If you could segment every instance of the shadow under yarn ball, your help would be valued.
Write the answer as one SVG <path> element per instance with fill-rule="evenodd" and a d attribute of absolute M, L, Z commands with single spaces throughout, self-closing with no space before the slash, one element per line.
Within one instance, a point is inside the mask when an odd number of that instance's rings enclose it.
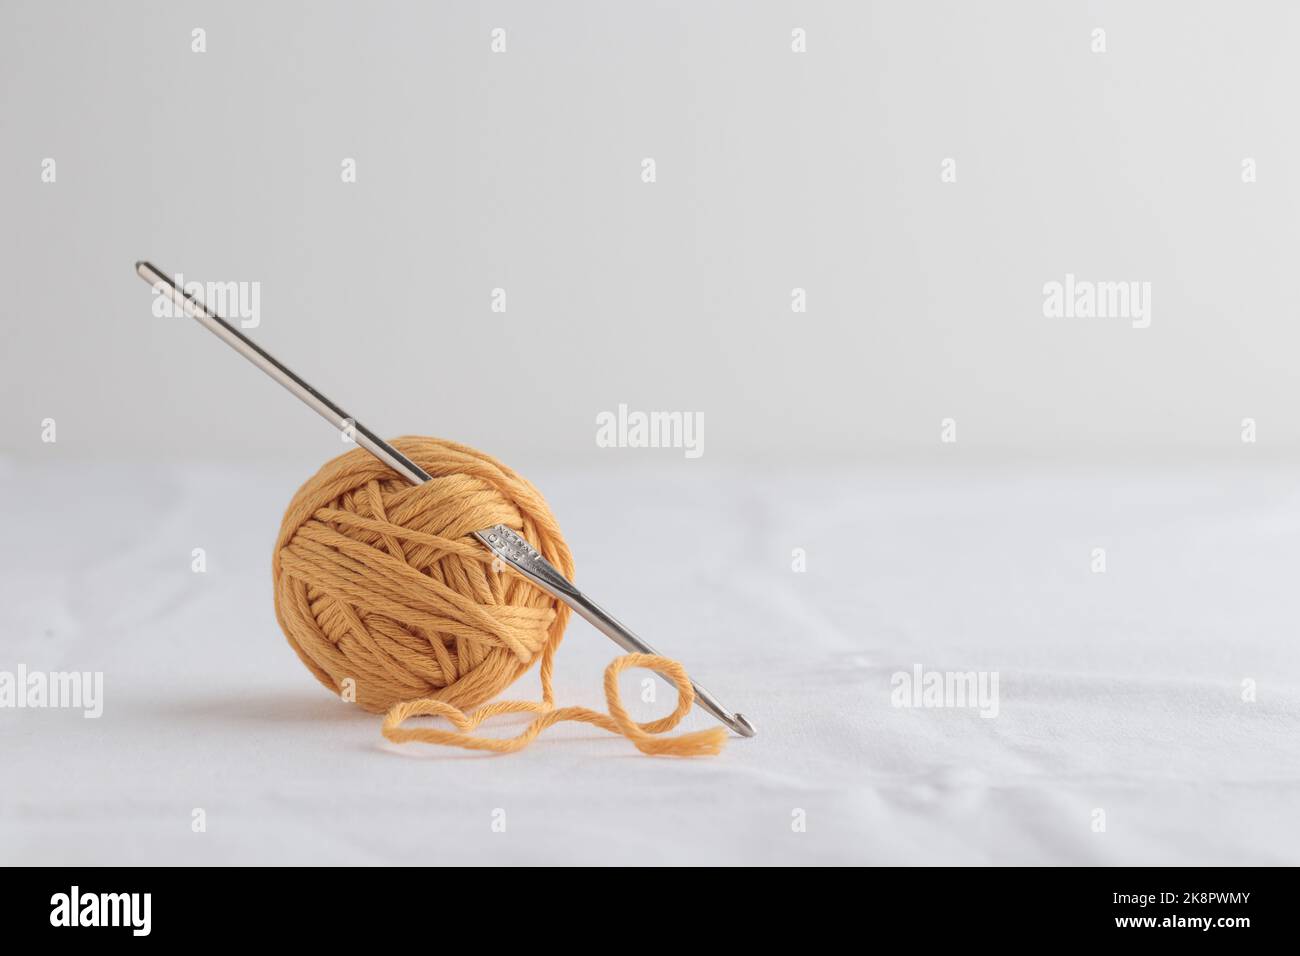
<path fill-rule="evenodd" d="M 399 702 L 431 697 L 465 711 L 489 700 L 519 678 L 546 649 L 554 654 L 569 618 L 569 608 L 519 576 L 493 567 L 494 558 L 470 533 L 499 522 L 520 532 L 567 578 L 573 575 L 572 556 L 543 497 L 530 483 L 502 463 L 474 449 L 438 438 L 404 437 L 391 443 L 433 477 L 428 483 L 413 486 L 363 449 L 352 450 L 328 462 L 296 492 L 284 516 L 272 561 L 277 618 L 294 651 L 323 685 L 374 713 L 382 713 Z"/>

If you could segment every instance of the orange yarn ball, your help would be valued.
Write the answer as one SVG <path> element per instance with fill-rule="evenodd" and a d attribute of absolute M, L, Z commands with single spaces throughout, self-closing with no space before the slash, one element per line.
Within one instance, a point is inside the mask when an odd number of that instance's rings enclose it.
<path fill-rule="evenodd" d="M 391 443 L 434 478 L 415 487 L 364 450 L 352 450 L 327 463 L 296 492 L 284 516 L 272 561 L 277 619 L 292 648 L 322 684 L 371 712 L 383 712 L 400 702 L 429 698 L 463 710 L 492 699 L 544 656 L 546 670 L 568 622 L 570 609 L 516 574 L 502 568 L 471 532 L 499 523 L 518 531 L 569 579 L 573 574 L 573 560 L 555 519 L 538 490 L 504 464 L 472 448 L 435 438 L 405 437 Z"/>
<path fill-rule="evenodd" d="M 523 749 L 548 727 L 565 720 L 586 723 L 626 737 L 646 754 L 682 757 L 717 754 L 725 743 L 726 731 L 719 727 L 665 737 L 691 710 L 695 693 L 681 664 L 658 655 L 630 654 L 615 659 L 606 670 L 604 684 L 609 713 L 554 705 L 551 682 L 554 657 L 570 615 L 570 608 L 502 565 L 471 533 L 500 523 L 517 531 L 569 580 L 574 563 L 553 515 L 537 489 L 505 465 L 471 448 L 436 438 L 406 437 L 391 443 L 433 478 L 415 487 L 367 452 L 357 448 L 329 462 L 297 491 L 284 516 L 272 561 L 277 618 L 294 651 L 324 686 L 371 712 L 386 712 L 383 735 L 393 742 L 420 741 L 502 753 Z M 630 666 L 655 670 L 678 689 L 677 707 L 667 716 L 644 723 L 634 721 L 619 699 L 617 676 Z M 540 701 L 490 701 L 539 660 L 542 695 Z M 488 717 L 524 713 L 536 715 L 515 738 L 481 736 L 473 733 Z M 453 727 L 405 726 L 409 719 L 439 717 Z"/>

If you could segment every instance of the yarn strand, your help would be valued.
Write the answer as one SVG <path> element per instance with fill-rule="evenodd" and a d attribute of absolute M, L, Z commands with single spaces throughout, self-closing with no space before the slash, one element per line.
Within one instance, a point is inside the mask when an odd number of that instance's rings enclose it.
<path fill-rule="evenodd" d="M 399 703 L 389 710 L 383 723 L 383 736 L 397 744 L 415 741 L 510 754 L 525 748 L 547 728 L 565 720 L 586 723 L 629 738 L 642 753 L 659 756 L 697 756 L 718 754 L 726 743 L 726 729 L 719 727 L 668 737 L 656 736 L 674 728 L 691 709 L 694 699 L 693 687 L 681 663 L 658 655 L 630 654 L 614 659 L 606 669 L 603 681 L 609 714 L 575 706 L 553 709 L 549 676 L 544 677 L 543 702 L 505 701 L 485 705 L 468 714 L 433 697 Z M 678 693 L 678 705 L 669 716 L 645 723 L 634 722 L 622 704 L 617 682 L 619 673 L 628 668 L 653 669 L 672 681 Z M 519 712 L 540 713 L 516 738 L 479 737 L 470 733 L 490 717 Z M 402 727 L 408 719 L 421 716 L 442 716 L 451 722 L 458 731 L 427 727 Z"/>

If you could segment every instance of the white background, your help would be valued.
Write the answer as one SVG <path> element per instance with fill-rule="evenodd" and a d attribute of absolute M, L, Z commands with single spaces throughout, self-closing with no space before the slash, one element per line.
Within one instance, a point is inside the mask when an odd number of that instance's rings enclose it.
<path fill-rule="evenodd" d="M 890 460 L 936 453 L 940 419 L 956 418 L 965 455 L 1122 460 L 1241 456 L 1240 419 L 1258 420 L 1257 456 L 1300 452 L 1300 381 L 1292 360 L 1300 334 L 1289 278 L 1300 258 L 1300 130 L 1290 121 L 1300 70 L 1294 51 L 1300 14 L 1288 3 L 624 3 L 340 4 L 5 2 L 0 40 L 0 208 L 3 212 L 0 449 L 20 457 L 46 456 L 38 423 L 54 416 L 68 445 L 59 453 L 317 459 L 334 440 L 185 321 L 156 321 L 131 264 L 142 257 L 193 280 L 261 282 L 261 342 L 382 434 L 431 433 L 457 438 L 526 467 L 537 460 L 609 460 L 593 439 L 595 414 L 616 407 L 704 412 L 709 460 L 786 463 L 793 457 Z M 1152 323 L 1044 319 L 1042 286 L 1065 277 L 1152 283 Z M 490 53 L 491 28 L 507 29 L 508 53 Z M 508 313 L 490 312 L 491 289 L 507 289 Z M 190 52 L 192 28 L 207 29 L 207 53 Z M 808 312 L 790 312 L 793 287 L 807 289 Z M 358 182 L 341 183 L 342 158 L 357 159 Z M 56 185 L 39 180 L 44 157 L 58 161 Z M 793 28 L 807 30 L 807 54 L 790 52 Z M 640 182 L 644 157 L 656 159 L 658 182 Z M 939 181 L 943 159 L 956 159 L 957 183 Z M 1256 160 L 1258 182 L 1241 183 L 1242 159 Z M 1091 53 L 1093 29 L 1106 30 L 1107 53 Z"/>
<path fill-rule="evenodd" d="M 97 4 L 5 1 L 0 8 L 0 323 L 0 668 L 103 671 L 105 714 L 0 709 L 0 858 L 5 862 L 1294 863 L 1300 860 L 1300 657 L 1296 651 L 1300 378 L 1295 372 L 1300 135 L 1293 120 L 1300 16 L 1286 3 L 869 3 Z M 432 433 L 483 448 L 530 476 L 548 497 L 575 551 L 579 583 L 760 728 L 709 761 L 648 760 L 620 739 L 569 725 L 513 758 L 381 743 L 377 720 L 329 697 L 291 655 L 271 615 L 269 552 L 283 507 L 299 483 L 343 448 L 335 432 L 188 320 L 158 318 L 131 264 L 142 257 L 194 280 L 261 282 L 261 324 L 252 335 L 381 434 Z M 890 706 L 890 678 L 914 667 L 1000 673 L 1000 716 Z M 704 453 L 596 447 L 595 418 L 618 407 L 704 413 Z M 1152 283 L 1150 328 L 1119 319 L 1045 319 L 1042 287 L 1065 278 Z M 559 656 L 556 699 L 595 706 L 613 645 L 576 622 Z M 506 28 L 508 53 L 489 52 L 494 27 Z M 344 157 L 357 159 L 358 183 L 339 181 Z M 807 289 L 808 312 L 790 312 L 792 288 Z M 957 443 L 939 442 L 942 419 L 956 419 Z M 808 53 L 791 53 L 792 29 L 807 30 Z M 207 29 L 207 53 L 190 52 L 193 28 Z M 206 549 L 208 572 L 191 573 L 192 548 Z M 495 287 L 507 289 L 508 312 L 489 310 Z M 657 183 L 640 181 L 643 158 L 657 160 Z M 40 182 L 44 158 L 57 160 L 57 183 Z M 943 159 L 956 159 L 957 182 L 940 182 Z M 536 696 L 535 674 L 508 693 Z"/>

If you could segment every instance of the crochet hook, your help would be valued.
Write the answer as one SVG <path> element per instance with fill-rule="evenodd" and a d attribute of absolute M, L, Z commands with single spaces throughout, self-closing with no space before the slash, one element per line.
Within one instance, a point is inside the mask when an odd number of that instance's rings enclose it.
<path fill-rule="evenodd" d="M 178 287 L 174 281 L 151 263 L 140 261 L 135 266 L 137 274 L 158 293 L 167 295 L 175 305 L 287 389 L 337 429 L 352 429 L 356 443 L 413 484 L 421 484 L 432 479 L 429 474 L 347 413 L 228 322 L 207 308 L 202 301 Z M 578 589 L 520 535 L 501 524 L 473 532 L 476 538 L 504 563 L 556 599 L 563 602 L 627 652 L 655 655 L 659 653 Z M 691 681 L 697 704 L 743 738 L 755 736 L 755 728 L 742 714 L 731 712 L 703 687 Z"/>

